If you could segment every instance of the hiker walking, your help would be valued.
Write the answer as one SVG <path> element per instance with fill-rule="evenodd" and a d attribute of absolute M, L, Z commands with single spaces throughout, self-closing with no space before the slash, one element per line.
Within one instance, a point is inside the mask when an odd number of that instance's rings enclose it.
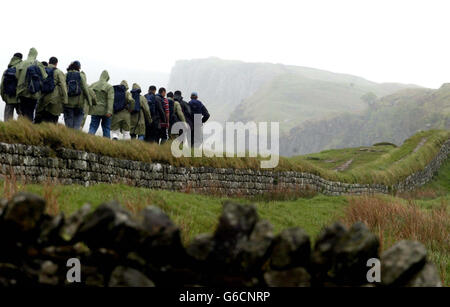
<path fill-rule="evenodd" d="M 152 121 L 150 122 L 146 121 L 145 141 L 150 142 L 158 142 L 159 136 L 158 138 L 159 132 L 158 126 L 159 124 L 159 117 L 156 106 L 156 88 L 153 84 L 149 88 L 148 92 L 145 96 L 146 99 L 149 107 L 150 113 L 152 117 Z"/>
<path fill-rule="evenodd" d="M 67 89 L 68 93 L 68 104 L 64 106 L 64 119 L 66 127 L 71 128 L 78 130 L 81 128 L 81 123 L 83 119 L 84 115 L 84 104 L 85 98 L 91 107 L 92 103 L 91 98 L 89 94 L 85 73 L 81 71 L 81 65 L 79 61 L 75 61 L 71 63 L 67 69 L 66 80 Z"/>
<path fill-rule="evenodd" d="M 26 60 L 18 64 L 16 69 L 17 87 L 16 95 L 19 105 L 20 111 L 20 115 L 26 117 L 33 123 L 36 106 L 38 101 L 42 96 L 42 86 L 43 80 L 47 78 L 47 74 L 42 63 L 37 60 L 38 51 L 34 48 L 31 48 L 29 52 Z"/>
<path fill-rule="evenodd" d="M 179 102 L 174 99 L 174 95 L 171 91 L 167 94 L 167 98 L 169 103 L 169 113 L 170 111 L 169 118 L 169 123 L 170 127 L 171 127 L 179 121 L 186 122 L 185 117 L 182 111 L 182 109 Z"/>
<path fill-rule="evenodd" d="M 99 80 L 91 85 L 90 87 L 95 95 L 95 99 L 96 103 L 90 107 L 90 111 L 91 119 L 89 130 L 89 134 L 95 135 L 98 130 L 100 123 L 102 127 L 103 137 L 110 138 L 111 122 L 111 117 L 113 113 L 114 95 L 114 90 L 112 85 L 108 83 L 110 77 L 108 71 L 104 70 L 101 74 Z"/>
<path fill-rule="evenodd" d="M 165 98 L 166 94 L 166 89 L 162 87 L 158 90 L 158 93 L 155 97 L 156 103 L 156 112 L 158 115 L 158 143 L 161 144 L 165 143 L 168 139 L 169 119 L 170 112 L 168 100 Z"/>
<path fill-rule="evenodd" d="M 210 115 L 207 109 L 202 102 L 198 100 L 198 95 L 196 91 L 191 94 L 191 99 L 189 103 L 190 107 L 191 107 L 192 117 L 191 119 L 193 123 L 193 129 L 191 129 L 191 142 L 193 146 L 198 146 L 202 143 L 203 139 L 202 130 L 202 125 L 209 119 Z M 201 122 L 197 122 L 193 119 L 195 119 L 196 115 L 201 117 Z M 197 135 L 193 132 L 197 130 Z"/>
<path fill-rule="evenodd" d="M 42 91 L 44 96 L 39 100 L 36 111 L 35 123 L 48 122 L 56 124 L 58 121 L 60 114 L 63 113 L 63 109 L 68 103 L 68 94 L 65 74 L 57 68 L 58 60 L 55 56 L 49 59 L 49 64 L 45 69 L 48 76 L 44 81 Z"/>
<path fill-rule="evenodd" d="M 175 112 L 180 120 L 184 122 L 188 125 L 191 130 L 193 129 L 193 122 L 191 121 L 192 115 L 192 113 L 190 105 L 185 101 L 183 99 L 181 91 L 178 90 L 174 92 L 174 99 L 175 103 L 174 104 Z M 181 111 L 181 114 L 178 113 Z"/>
<path fill-rule="evenodd" d="M 22 57 L 23 57 L 21 53 L 15 53 L 11 59 L 6 70 L 4 72 L 2 76 L 0 87 L 0 92 L 2 99 L 5 103 L 4 116 L 4 120 L 5 122 L 13 118 L 14 114 L 14 109 L 16 112 L 18 116 L 20 111 L 18 101 L 16 96 L 17 88 L 17 83 L 18 81 L 16 75 L 17 70 L 17 66 L 22 62 Z"/>
<path fill-rule="evenodd" d="M 131 138 L 130 133 L 130 119 L 131 121 L 130 114 L 131 111 L 134 107 L 134 101 L 131 94 L 128 90 L 129 89 L 127 81 L 123 80 L 119 85 L 114 85 L 114 96 L 113 113 L 111 125 L 111 132 L 113 140 L 119 140 L 119 134 L 122 133 L 123 135 L 123 139 L 127 140 Z"/>
<path fill-rule="evenodd" d="M 134 107 L 131 111 L 131 126 L 130 135 L 132 139 L 136 139 L 143 140 L 145 139 L 146 131 L 146 123 L 152 123 L 152 119 L 150 110 L 148 104 L 147 100 L 141 93 L 141 89 L 138 84 L 134 83 L 131 91 L 131 95 L 134 101 Z"/>

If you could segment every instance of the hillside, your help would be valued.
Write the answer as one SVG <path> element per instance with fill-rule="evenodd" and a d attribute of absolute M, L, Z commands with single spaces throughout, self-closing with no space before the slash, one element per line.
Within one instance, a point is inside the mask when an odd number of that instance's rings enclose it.
<path fill-rule="evenodd" d="M 387 84 L 380 84 L 355 76 L 330 72 L 312 68 L 265 63 L 248 63 L 237 61 L 223 60 L 216 58 L 201 59 L 178 61 L 171 71 L 168 87 L 173 90 L 180 89 L 188 96 L 191 91 L 197 91 L 209 109 L 213 120 L 222 121 L 229 120 L 247 120 L 270 121 L 279 120 L 288 124 L 282 124 L 281 129 L 285 131 L 306 119 L 321 117 L 335 111 L 359 111 L 365 106 L 359 97 L 368 92 L 373 92 L 379 96 L 390 94 L 400 89 L 415 86 L 391 83 Z"/>
<path fill-rule="evenodd" d="M 281 155 L 288 156 L 318 152 L 326 149 L 367 146 L 380 142 L 389 142 L 399 145 L 405 140 L 420 130 L 439 129 L 450 129 L 450 84 L 444 84 L 439 90 L 423 89 L 406 89 L 381 98 L 371 107 L 367 109 L 361 114 L 346 113 L 318 121 L 309 121 L 291 129 L 288 136 L 281 138 L 280 143 Z"/>

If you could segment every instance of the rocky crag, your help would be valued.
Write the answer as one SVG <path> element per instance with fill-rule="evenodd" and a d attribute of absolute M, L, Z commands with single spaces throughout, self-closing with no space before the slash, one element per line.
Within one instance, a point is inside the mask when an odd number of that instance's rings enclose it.
<path fill-rule="evenodd" d="M 300 228 L 287 229 L 276 235 L 270 223 L 259 218 L 255 206 L 225 203 L 215 233 L 196 236 L 186 247 L 182 244 L 179 228 L 158 207 L 148 206 L 136 215 L 132 215 L 116 202 L 102 204 L 93 212 L 87 204 L 67 219 L 62 213 L 56 216 L 47 215 L 45 201 L 36 195 L 19 192 L 8 201 L 3 198 L 0 202 L 0 276 L 0 286 L 65 286 L 69 287 L 138 286 L 168 286 L 172 287 L 191 286 L 254 286 L 258 287 L 293 286 L 319 287 L 334 286 L 372 286 L 377 287 L 400 286 L 441 286 L 436 266 L 428 261 L 425 247 L 416 241 L 401 241 L 379 256 L 379 239 L 361 223 L 357 223 L 348 229 L 337 223 L 323 229 L 312 246 L 310 237 Z M 381 282 L 368 283 L 367 273 L 370 268 L 366 264 L 370 258 L 381 258 Z M 80 282 L 70 282 L 67 278 L 69 269 L 67 260 L 76 258 L 80 263 Z"/>

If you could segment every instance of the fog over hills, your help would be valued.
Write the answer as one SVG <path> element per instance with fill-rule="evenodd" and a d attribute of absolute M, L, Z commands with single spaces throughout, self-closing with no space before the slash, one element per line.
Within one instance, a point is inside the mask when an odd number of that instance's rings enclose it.
<path fill-rule="evenodd" d="M 282 137 L 280 141 L 280 155 L 288 156 L 318 152 L 326 149 L 365 146 L 371 145 L 378 142 L 391 142 L 399 145 L 405 140 L 420 130 L 439 129 L 450 129 L 450 84 L 445 84 L 439 89 L 406 89 L 381 98 L 360 114 L 345 113 L 323 120 L 311 120 L 291 129 L 288 136 Z"/>
<path fill-rule="evenodd" d="M 210 111 L 213 120 L 222 121 L 279 121 L 281 130 L 285 132 L 305 120 L 321 118 L 336 112 L 351 111 L 362 111 L 366 104 L 359 98 L 367 92 L 372 92 L 379 96 L 390 94 L 400 89 L 418 86 L 392 83 L 379 84 L 354 75 L 342 74 L 311 68 L 278 64 L 262 63 L 247 63 L 239 61 L 223 60 L 216 58 L 188 60 L 178 61 L 172 70 L 169 81 L 169 89 L 180 89 L 184 92 L 198 91 L 202 101 L 204 101 Z"/>

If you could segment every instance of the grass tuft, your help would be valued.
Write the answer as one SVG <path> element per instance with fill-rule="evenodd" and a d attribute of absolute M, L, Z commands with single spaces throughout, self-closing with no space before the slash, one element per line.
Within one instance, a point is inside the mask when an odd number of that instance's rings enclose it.
<path fill-rule="evenodd" d="M 441 204 L 424 210 L 412 200 L 404 201 L 394 198 L 388 198 L 383 196 L 375 197 L 363 196 L 365 197 L 349 197 L 349 206 L 345 208 L 342 220 L 345 224 L 350 225 L 358 221 L 362 221 L 375 233 L 379 235 L 382 246 L 382 249 L 387 249 L 397 241 L 406 239 L 411 240 L 416 240 L 425 244 L 430 252 L 430 257 L 440 267 L 441 277 L 444 284 L 448 284 L 450 279 L 448 266 L 450 266 L 450 203 L 444 199 L 441 199 Z"/>

